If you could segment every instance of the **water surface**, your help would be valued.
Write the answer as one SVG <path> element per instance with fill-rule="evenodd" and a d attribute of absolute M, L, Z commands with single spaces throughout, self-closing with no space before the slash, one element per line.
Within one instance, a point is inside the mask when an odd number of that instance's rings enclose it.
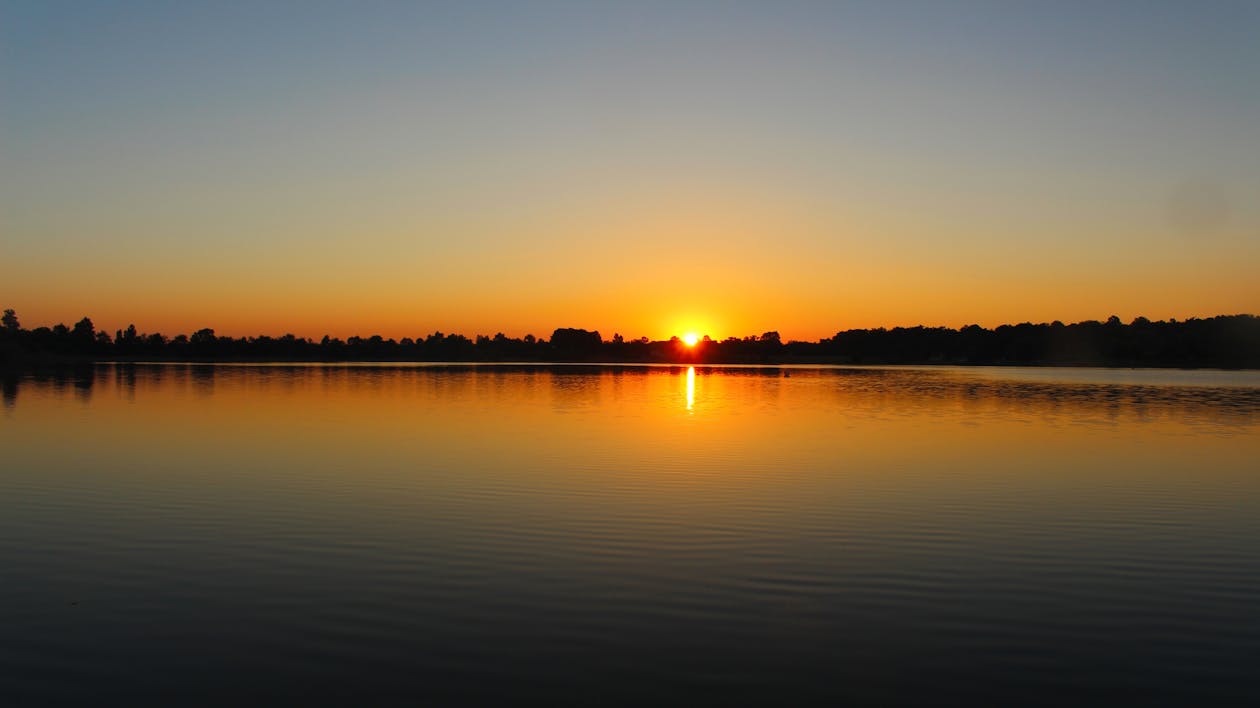
<path fill-rule="evenodd" d="M 443 703 L 541 699 L 558 704 L 859 702 L 874 703 L 1257 703 L 1260 695 L 1260 374 L 1038 369 L 544 366 L 166 366 L 103 367 L 4 378 L 0 429 L 0 680 L 5 704 Z"/>

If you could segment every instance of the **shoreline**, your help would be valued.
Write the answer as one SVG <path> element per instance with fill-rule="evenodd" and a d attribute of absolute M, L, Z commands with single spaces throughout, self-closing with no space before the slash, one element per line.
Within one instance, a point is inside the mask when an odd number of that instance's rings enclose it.
<path fill-rule="evenodd" d="M 938 369 L 949 368 L 972 369 L 1056 369 L 1122 371 L 1181 371 L 1260 372 L 1260 367 L 1239 367 L 1180 365 L 1168 363 L 1029 362 L 895 361 L 873 361 L 855 362 L 821 358 L 813 359 L 796 358 L 767 361 L 722 361 L 698 360 L 634 361 L 561 359 L 545 360 L 430 360 L 408 359 L 305 359 L 261 358 L 174 358 L 170 359 L 136 358 L 57 357 L 0 362 L 0 371 L 10 372 L 48 368 L 75 368 L 92 366 L 218 366 L 291 367 L 438 368 L 501 367 L 506 368 L 590 367 L 674 368 L 785 369 Z"/>

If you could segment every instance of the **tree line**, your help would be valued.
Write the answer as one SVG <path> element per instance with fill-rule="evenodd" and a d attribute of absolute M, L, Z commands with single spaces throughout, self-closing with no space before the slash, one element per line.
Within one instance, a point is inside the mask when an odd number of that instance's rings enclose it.
<path fill-rule="evenodd" d="M 208 328 L 174 336 L 139 332 L 134 325 L 112 333 L 97 330 L 89 317 L 70 325 L 23 329 L 16 313 L 9 308 L 0 320 L 0 364 L 95 360 L 142 361 L 368 361 L 531 362 L 566 361 L 722 363 L 952 364 L 973 365 L 1062 365 L 1260 368 L 1260 316 L 1238 315 L 1159 321 L 1139 317 L 1126 324 L 1114 316 L 1105 321 L 1003 325 L 990 329 L 971 324 L 959 329 L 925 326 L 846 330 L 816 341 L 783 341 L 778 332 L 716 340 L 706 338 L 690 347 L 676 337 L 669 340 L 626 339 L 618 333 L 606 341 L 599 332 L 575 328 L 556 328 L 549 338 L 450 334 L 441 332 L 397 339 L 380 336 L 312 339 L 292 336 L 221 337 Z"/>

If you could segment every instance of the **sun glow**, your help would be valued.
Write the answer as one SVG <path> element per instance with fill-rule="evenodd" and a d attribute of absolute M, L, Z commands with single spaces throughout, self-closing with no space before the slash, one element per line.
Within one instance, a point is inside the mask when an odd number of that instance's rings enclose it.
<path fill-rule="evenodd" d="M 682 341 L 689 347 L 693 347 L 700 341 L 700 336 L 693 332 L 688 332 L 681 337 Z"/>

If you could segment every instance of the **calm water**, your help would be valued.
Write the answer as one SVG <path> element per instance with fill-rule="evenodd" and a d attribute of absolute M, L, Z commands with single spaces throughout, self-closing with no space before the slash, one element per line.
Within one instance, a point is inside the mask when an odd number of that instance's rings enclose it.
<path fill-rule="evenodd" d="M 7 378 L 0 414 L 0 704 L 9 705 L 313 703 L 382 705 L 545 699 L 555 703 L 827 703 L 1260 703 L 1260 373 L 1070 370 L 583 367 L 174 366 L 101 367 L 62 376 Z"/>

